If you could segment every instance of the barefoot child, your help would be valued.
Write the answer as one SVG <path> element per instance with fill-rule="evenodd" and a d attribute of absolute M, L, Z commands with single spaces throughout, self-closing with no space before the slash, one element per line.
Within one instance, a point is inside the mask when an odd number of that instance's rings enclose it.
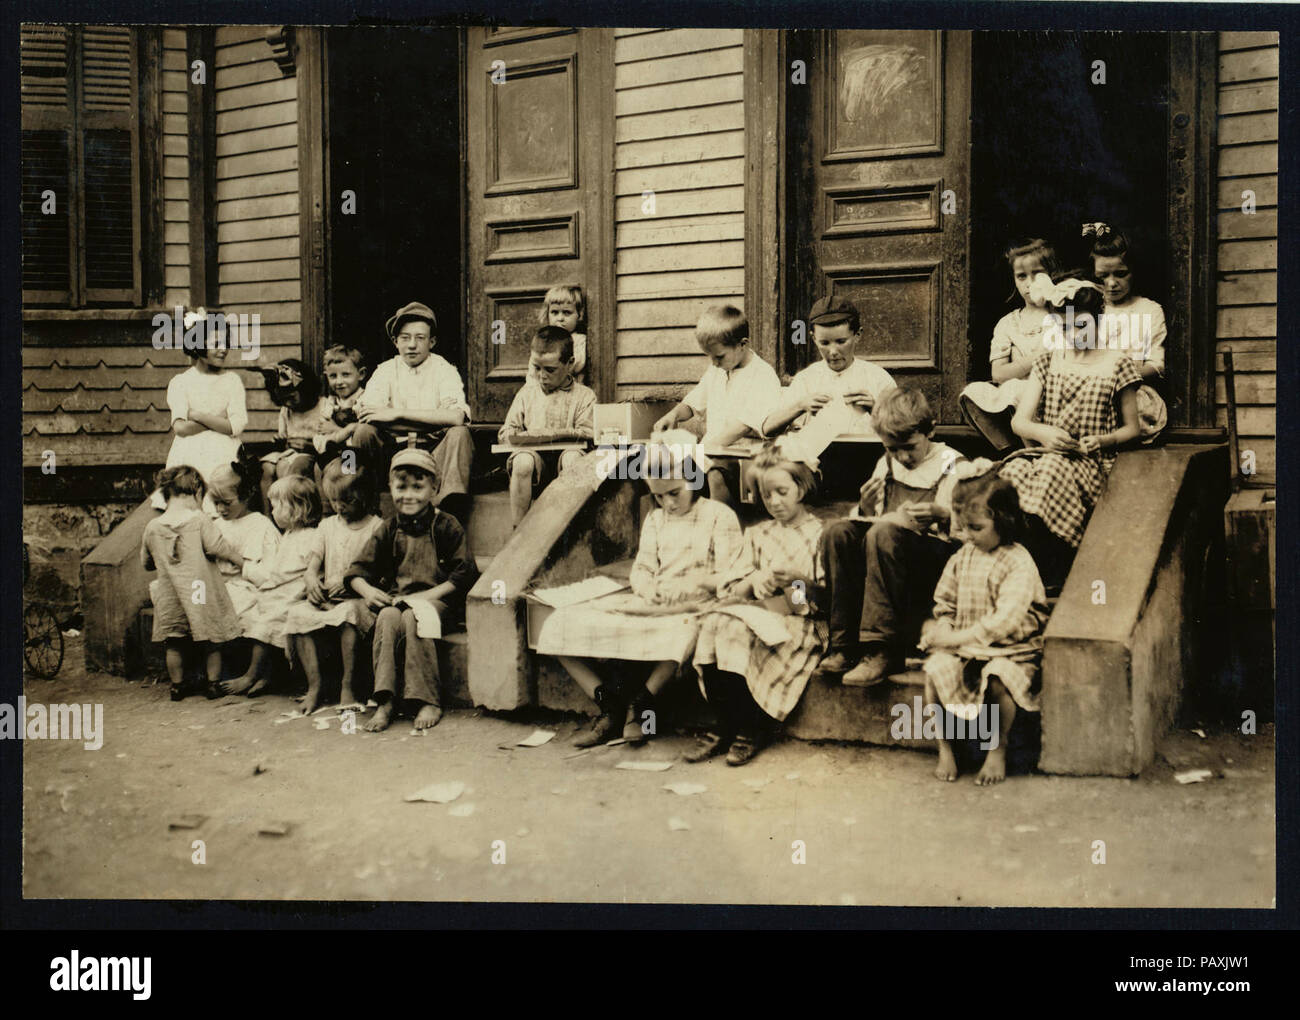
<path fill-rule="evenodd" d="M 743 312 L 731 305 L 716 305 L 708 308 L 698 321 L 695 332 L 699 346 L 711 362 L 699 382 L 678 405 L 654 423 L 653 431 L 657 433 L 673 428 L 679 423 L 701 415 L 705 416 L 705 429 L 701 445 L 727 447 L 742 439 L 761 436 L 765 418 L 781 400 L 781 386 L 774 369 L 750 348 L 748 322 Z M 710 499 L 737 506 L 745 473 L 737 466 L 723 467 L 715 464 L 701 452 L 694 454 L 697 464 L 707 472 Z"/>
<path fill-rule="evenodd" d="M 531 341 L 530 378 L 515 396 L 499 434 L 500 443 L 517 446 L 593 438 L 596 394 L 573 378 L 575 361 L 572 336 L 559 326 L 542 326 L 537 329 Z M 556 451 L 514 451 L 507 460 L 513 523 L 516 527 L 526 514 L 532 502 L 535 488 L 582 457 L 580 449 Z"/>
<path fill-rule="evenodd" d="M 431 729 L 441 718 L 438 659 L 434 638 L 421 635 L 416 612 L 409 604 L 417 599 L 434 606 L 444 635 L 464 619 L 465 597 L 479 574 L 468 548 L 465 532 L 457 520 L 433 505 L 439 482 L 434 456 L 422 449 L 407 448 L 394 455 L 389 472 L 389 487 L 397 516 L 378 527 L 344 575 L 345 582 L 375 614 L 372 651 L 377 709 L 365 728 L 373 733 L 385 729 L 401 708 L 413 712 L 415 730 Z"/>
<path fill-rule="evenodd" d="M 319 493 L 314 482 L 301 476 L 291 475 L 275 481 L 269 493 L 273 520 L 284 532 L 272 559 L 246 565 L 244 576 L 257 587 L 254 601 L 240 616 L 244 636 L 253 642 L 248 669 L 243 675 L 222 685 L 225 693 L 256 695 L 262 692 L 269 681 L 267 669 L 274 648 L 293 655 L 285 626 L 288 610 L 306 596 L 305 575 L 321 514 Z"/>
<path fill-rule="evenodd" d="M 997 745 L 990 748 L 975 783 L 983 786 L 1003 781 L 1006 771 L 1006 741 L 1018 707 L 1038 712 L 1037 678 L 1042 646 L 1041 632 L 1049 613 L 1042 583 L 1031 555 L 1017 540 L 1024 528 L 1015 487 L 992 470 L 958 482 L 952 501 L 965 535 L 965 543 L 946 565 L 934 595 L 934 618 L 927 622 L 920 644 L 930 653 L 925 662 L 925 705 L 940 705 L 963 720 L 974 721 L 989 701 L 997 706 Z M 951 744 L 940 735 L 937 779 L 955 781 L 958 771 Z"/>
<path fill-rule="evenodd" d="M 827 643 L 827 623 L 814 615 L 822 522 L 803 505 L 816 486 L 812 469 L 804 462 L 793 460 L 777 445 L 768 444 L 755 459 L 754 465 L 762 500 L 772 520 L 752 526 L 745 533 L 741 553 L 719 590 L 720 599 L 752 604 L 759 599 L 772 615 L 771 623 L 784 628 L 784 639 L 774 644 L 739 617 L 723 612 L 707 612 L 702 619 L 694 657 L 707 698 L 718 716 L 718 729 L 684 757 L 692 763 L 726 752 L 728 765 L 743 766 L 771 741 L 775 723 L 784 720 L 797 704 Z"/>
<path fill-rule="evenodd" d="M 165 512 L 147 523 L 141 544 L 141 561 L 146 572 L 157 569 L 159 577 L 150 584 L 150 596 L 154 609 L 153 642 L 163 642 L 173 701 L 185 697 L 185 657 L 196 646 L 204 651 L 208 687 L 220 682 L 221 646 L 239 636 L 240 626 L 219 571 L 209 557 L 218 557 L 241 563 L 242 557 L 221 535 L 215 522 L 200 508 L 206 489 L 198 470 L 187 465 L 162 469 L 158 476 L 158 488 L 166 500 Z"/>
<path fill-rule="evenodd" d="M 554 655 L 601 711 L 589 730 L 580 732 L 573 745 L 586 748 L 607 741 L 621 730 L 623 738 L 639 744 L 650 735 L 644 725 L 653 700 L 695 648 L 697 611 L 713 599 L 721 575 L 730 570 L 742 543 L 739 522 L 733 510 L 714 500 L 699 498 L 704 480 L 689 451 L 695 439 L 687 433 L 673 433 L 646 449 L 646 479 L 657 506 L 645 519 L 630 580 L 632 590 L 555 611 L 544 623 L 537 641 L 537 653 Z M 612 659 L 611 679 L 603 680 L 591 660 Z M 653 663 L 643 684 L 639 670 L 633 677 L 630 662 Z"/>
<path fill-rule="evenodd" d="M 341 660 L 339 710 L 362 707 L 355 696 L 353 683 L 360 632 L 368 632 L 373 624 L 373 614 L 343 581 L 345 573 L 384 522 L 371 511 L 373 500 L 368 475 L 362 470 L 347 474 L 340 459 L 327 466 L 321 485 L 323 500 L 334 511 L 317 526 L 305 576 L 306 600 L 291 606 L 285 623 L 309 683 L 303 702 L 303 714 L 310 715 L 320 705 L 322 681 L 319 656 L 331 645 L 339 649 Z"/>

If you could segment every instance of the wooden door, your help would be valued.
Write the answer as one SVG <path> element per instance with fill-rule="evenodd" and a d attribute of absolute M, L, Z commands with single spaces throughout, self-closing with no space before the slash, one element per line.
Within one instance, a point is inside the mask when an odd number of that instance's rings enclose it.
<path fill-rule="evenodd" d="M 857 354 L 886 368 L 899 383 L 921 387 L 944 422 L 960 422 L 957 397 L 967 380 L 967 256 L 969 229 L 969 32 L 835 30 L 801 34 L 799 48 L 806 54 L 809 88 L 790 129 L 806 124 L 804 140 L 796 142 L 797 161 L 792 225 L 798 248 L 788 303 L 790 319 L 803 318 L 817 297 L 833 293 L 850 298 L 861 312 L 864 337 Z M 789 372 L 818 357 L 810 342 L 786 345 L 786 362 Z"/>
<path fill-rule="evenodd" d="M 608 239 L 613 218 L 602 211 L 612 192 L 612 137 L 612 40 L 608 29 L 564 29 L 537 27 L 470 28 L 467 39 L 468 244 L 467 347 L 471 407 L 475 421 L 501 421 L 525 377 L 530 337 L 538 322 L 543 296 L 550 285 L 579 282 L 588 296 L 588 383 L 599 389 L 613 373 L 590 312 L 609 309 L 613 297 L 606 290 Z"/>

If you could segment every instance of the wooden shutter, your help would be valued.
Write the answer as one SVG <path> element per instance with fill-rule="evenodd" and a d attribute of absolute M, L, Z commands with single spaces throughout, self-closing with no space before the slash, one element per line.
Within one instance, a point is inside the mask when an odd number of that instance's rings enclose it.
<path fill-rule="evenodd" d="M 69 304 L 72 300 L 73 211 L 76 206 L 72 185 L 74 104 L 70 54 L 71 34 L 65 26 L 23 25 L 20 40 L 22 135 L 21 144 L 22 268 L 24 302 Z M 54 192 L 55 213 L 42 212 L 45 192 Z"/>
<path fill-rule="evenodd" d="M 140 269 L 139 265 L 140 235 L 138 157 L 137 55 L 134 34 L 130 28 L 114 26 L 87 26 L 82 30 L 80 90 L 80 156 L 84 198 L 81 208 L 84 261 L 82 267 L 82 282 L 86 303 L 139 303 Z"/>
<path fill-rule="evenodd" d="M 125 27 L 24 25 L 21 29 L 23 277 L 24 302 L 69 304 L 139 304 L 141 300 L 140 152 L 138 44 L 134 30 Z M 42 213 L 44 192 L 55 192 L 56 213 Z"/>

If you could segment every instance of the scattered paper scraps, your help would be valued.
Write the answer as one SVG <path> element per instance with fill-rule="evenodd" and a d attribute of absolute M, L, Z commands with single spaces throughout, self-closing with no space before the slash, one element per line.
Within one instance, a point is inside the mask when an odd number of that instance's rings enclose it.
<path fill-rule="evenodd" d="M 555 731 L 551 731 L 540 729 L 535 729 L 533 733 L 521 740 L 517 742 L 516 746 L 532 748 L 541 746 L 549 742 L 556 735 Z"/>
<path fill-rule="evenodd" d="M 404 800 L 408 802 L 426 802 L 442 804 L 451 802 L 459 798 L 466 788 L 464 783 L 459 781 L 447 781 L 449 782 L 434 783 L 406 796 Z"/>
<path fill-rule="evenodd" d="M 177 816 L 170 821 L 168 826 L 169 830 L 186 830 L 199 828 L 207 819 L 207 815 L 192 813 L 185 813 Z"/>
<path fill-rule="evenodd" d="M 1183 772 L 1176 773 L 1174 777 L 1177 782 L 1184 785 L 1194 783 L 1198 783 L 1213 778 L 1213 774 L 1210 770 L 1204 769 L 1191 769 Z"/>
<path fill-rule="evenodd" d="M 695 795 L 706 792 L 708 787 L 702 784 L 683 781 L 663 785 L 663 789 L 678 795 L 685 796 Z"/>
<path fill-rule="evenodd" d="M 273 836 L 278 837 L 288 835 L 292 827 L 291 823 L 280 821 L 272 821 L 260 825 L 258 829 L 258 835 Z"/>
<path fill-rule="evenodd" d="M 640 771 L 657 772 L 666 771 L 672 767 L 672 762 L 634 761 L 624 761 L 619 763 L 614 767 L 621 769 Z"/>
<path fill-rule="evenodd" d="M 668 820 L 668 826 L 671 831 L 685 831 L 690 830 L 691 826 L 684 820 L 677 817 L 673 817 Z"/>

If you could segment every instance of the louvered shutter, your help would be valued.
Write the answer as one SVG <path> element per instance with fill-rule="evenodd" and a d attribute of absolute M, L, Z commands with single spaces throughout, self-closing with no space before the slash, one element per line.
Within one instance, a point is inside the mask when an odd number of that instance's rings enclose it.
<path fill-rule="evenodd" d="M 23 269 L 24 301 L 29 303 L 90 304 L 139 304 L 141 299 L 140 155 L 138 43 L 133 29 L 115 26 L 25 25 L 21 29 Z M 53 215 L 42 213 L 43 193 L 54 190 L 57 210 Z"/>
<path fill-rule="evenodd" d="M 73 99 L 75 85 L 70 74 L 71 32 L 64 26 L 23 26 L 21 30 L 20 55 L 22 124 L 21 153 L 22 260 L 23 297 L 25 302 L 69 304 L 72 300 L 75 196 L 73 189 Z M 43 212 L 48 192 L 53 192 L 54 213 Z"/>
<path fill-rule="evenodd" d="M 140 234 L 138 159 L 137 47 L 132 29 L 115 26 L 87 26 L 82 29 L 80 92 L 81 161 L 83 186 L 82 229 L 84 258 L 83 282 L 86 303 L 139 302 L 140 268 L 139 264 Z"/>

